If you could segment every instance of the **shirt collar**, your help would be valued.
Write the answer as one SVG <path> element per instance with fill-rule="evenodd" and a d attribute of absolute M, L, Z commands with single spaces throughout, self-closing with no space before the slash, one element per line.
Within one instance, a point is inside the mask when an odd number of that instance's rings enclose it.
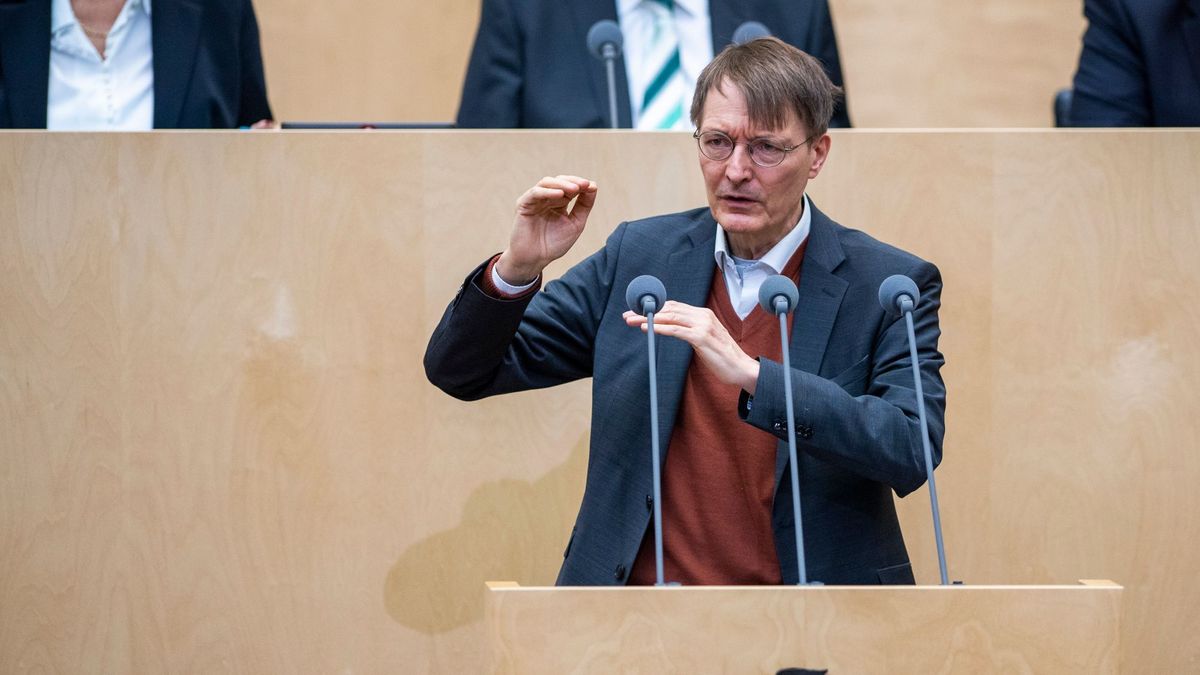
<path fill-rule="evenodd" d="M 51 15 L 51 29 L 52 33 L 58 33 L 69 28 L 75 23 L 75 19 L 73 11 L 70 5 L 70 0 L 52 0 Z"/>
<path fill-rule="evenodd" d="M 794 253 L 807 238 L 811 227 L 811 205 L 806 193 L 802 196 L 803 208 L 801 216 L 796 226 L 765 254 L 757 262 L 765 265 L 772 269 L 776 274 L 781 273 Z M 733 255 L 729 252 L 724 230 L 718 222 L 714 256 L 715 261 L 718 266 L 723 267 L 727 259 L 732 261 Z"/>
<path fill-rule="evenodd" d="M 52 0 L 51 15 L 51 34 L 56 34 L 71 28 L 77 21 L 69 0 Z M 138 10 L 144 11 L 147 16 L 151 16 L 151 0 L 125 0 L 129 11 Z M 122 11 L 127 11 L 124 7 Z"/>

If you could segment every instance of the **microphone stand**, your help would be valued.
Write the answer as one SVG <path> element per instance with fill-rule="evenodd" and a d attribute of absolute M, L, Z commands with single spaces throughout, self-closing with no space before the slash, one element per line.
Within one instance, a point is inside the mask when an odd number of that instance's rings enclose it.
<path fill-rule="evenodd" d="M 618 119 L 615 66 L 615 61 L 617 54 L 617 47 L 611 43 L 607 43 L 602 47 L 603 58 L 605 62 L 607 80 L 609 111 L 611 125 L 611 129 L 619 129 Z"/>
<path fill-rule="evenodd" d="M 655 545 L 656 586 L 664 586 L 663 545 L 662 515 L 660 452 L 656 370 L 654 318 L 656 308 L 654 299 L 646 296 L 643 300 L 643 312 L 647 318 L 648 352 L 649 356 L 648 361 L 650 388 L 651 443 L 652 455 L 653 509 Z"/>
<path fill-rule="evenodd" d="M 666 586 L 664 579 L 661 472 L 661 456 L 659 435 L 658 398 L 654 320 L 656 311 L 666 302 L 666 291 L 659 279 L 649 275 L 642 275 L 631 281 L 626 291 L 626 302 L 630 310 L 646 317 L 649 381 L 653 495 L 652 502 L 655 549 L 656 586 Z"/>
<path fill-rule="evenodd" d="M 939 565 L 941 585 L 949 585 L 947 568 L 942 531 L 930 441 L 929 437 L 923 391 L 918 364 L 914 324 L 912 316 L 914 305 L 912 298 L 907 295 L 902 295 L 899 300 L 901 312 L 904 316 L 909 344 L 910 358 L 918 407 L 918 413 L 927 479 L 929 484 L 932 514 Z"/>
<path fill-rule="evenodd" d="M 795 438 L 795 425 L 793 403 L 793 389 L 790 364 L 787 318 L 789 310 L 787 298 L 776 296 L 774 300 L 774 307 L 779 319 L 782 345 L 782 362 L 785 380 L 785 394 L 787 434 L 789 453 L 790 475 L 793 498 L 793 511 L 796 539 L 796 549 L 799 585 L 808 585 L 804 552 L 800 497 L 798 457 Z"/>

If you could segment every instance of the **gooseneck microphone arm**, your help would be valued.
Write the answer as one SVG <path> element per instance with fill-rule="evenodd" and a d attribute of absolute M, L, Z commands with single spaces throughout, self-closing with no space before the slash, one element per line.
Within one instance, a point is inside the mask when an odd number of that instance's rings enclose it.
<path fill-rule="evenodd" d="M 648 365 L 650 386 L 649 392 L 651 428 L 653 499 L 653 513 L 655 536 L 656 585 L 660 586 L 664 585 L 663 553 L 663 536 L 661 506 L 661 475 L 658 409 L 654 315 L 657 307 L 653 299 L 646 298 L 643 303 L 644 313 L 647 318 Z"/>
<path fill-rule="evenodd" d="M 796 549 L 799 585 L 807 584 L 806 566 L 803 542 L 803 533 L 800 501 L 799 496 L 799 478 L 798 455 L 796 447 L 793 399 L 793 390 L 787 334 L 787 321 L 788 313 L 785 300 L 778 300 L 776 304 L 782 339 L 782 359 L 785 381 L 786 422 L 788 431 L 790 477 L 793 496 L 793 510 L 796 538 Z"/>
<path fill-rule="evenodd" d="M 621 54 L 623 46 L 623 35 L 618 24 L 611 20 L 601 20 L 592 25 L 587 34 L 587 45 L 590 52 L 605 63 L 607 84 L 610 126 L 613 130 L 619 128 L 617 104 L 615 60 Z M 638 312 L 641 308 L 630 308 Z"/>
<path fill-rule="evenodd" d="M 911 299 L 905 298 L 906 309 L 902 309 L 905 319 L 909 343 L 911 364 L 918 407 L 918 412 L 925 466 L 929 485 L 932 514 L 939 565 L 941 585 L 949 585 L 948 574 L 940 516 L 939 501 L 937 493 L 924 397 L 918 362 L 915 333 L 912 313 L 913 303 Z"/>
<path fill-rule="evenodd" d="M 892 316 L 903 315 L 905 321 L 918 413 L 927 479 L 929 484 L 931 507 L 939 565 L 941 585 L 949 585 L 947 566 L 940 517 L 939 503 L 936 486 L 923 389 L 920 373 L 913 317 L 913 311 L 920 297 L 916 284 L 908 277 L 901 275 L 894 275 L 888 278 L 880 285 L 879 300 L 884 310 Z"/>
<path fill-rule="evenodd" d="M 642 275 L 630 282 L 626 292 L 626 302 L 631 310 L 647 317 L 647 335 L 652 473 L 653 493 L 653 512 L 655 547 L 656 586 L 664 586 L 662 512 L 661 475 L 656 362 L 654 315 L 665 304 L 666 295 L 665 288 L 660 280 L 650 275 Z"/>
<path fill-rule="evenodd" d="M 798 300 L 798 291 L 794 283 L 787 277 L 780 275 L 774 275 L 763 282 L 759 293 L 760 305 L 767 311 L 777 315 L 779 319 L 785 387 L 786 422 L 792 496 L 796 541 L 796 551 L 799 585 L 808 585 L 804 546 L 800 495 L 798 455 L 795 437 L 795 419 L 793 403 L 794 397 L 790 361 L 787 318 L 794 309 Z"/>
<path fill-rule="evenodd" d="M 609 113 L 609 118 L 611 121 L 611 129 L 619 129 L 618 118 L 615 67 L 616 49 L 610 44 L 605 46 L 605 62 L 608 93 Z"/>

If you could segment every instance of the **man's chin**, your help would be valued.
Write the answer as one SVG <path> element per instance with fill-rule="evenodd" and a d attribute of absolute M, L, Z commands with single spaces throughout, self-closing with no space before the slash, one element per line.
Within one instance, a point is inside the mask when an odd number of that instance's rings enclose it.
<path fill-rule="evenodd" d="M 717 221 L 727 232 L 751 232 L 756 231 L 762 228 L 762 217 L 751 214 L 721 209 L 714 214 Z"/>

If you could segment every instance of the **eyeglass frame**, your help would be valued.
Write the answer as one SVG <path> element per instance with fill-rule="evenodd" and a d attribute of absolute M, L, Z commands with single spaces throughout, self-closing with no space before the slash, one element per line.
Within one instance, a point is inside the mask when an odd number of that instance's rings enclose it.
<path fill-rule="evenodd" d="M 791 147 L 782 147 L 770 141 L 760 138 L 739 142 L 724 132 L 713 129 L 702 132 L 700 129 L 696 129 L 692 136 L 696 140 L 698 149 L 701 155 L 712 161 L 726 161 L 733 156 L 738 145 L 746 145 L 747 153 L 754 164 L 763 168 L 773 168 L 782 164 L 789 154 L 818 138 L 819 135 L 814 135 Z M 732 144 L 729 154 L 722 158 L 714 158 L 705 153 L 700 139 L 703 134 L 718 134 L 728 139 Z M 762 142 L 784 152 L 780 160 L 774 164 L 764 164 L 755 158 L 752 145 L 757 142 Z"/>

